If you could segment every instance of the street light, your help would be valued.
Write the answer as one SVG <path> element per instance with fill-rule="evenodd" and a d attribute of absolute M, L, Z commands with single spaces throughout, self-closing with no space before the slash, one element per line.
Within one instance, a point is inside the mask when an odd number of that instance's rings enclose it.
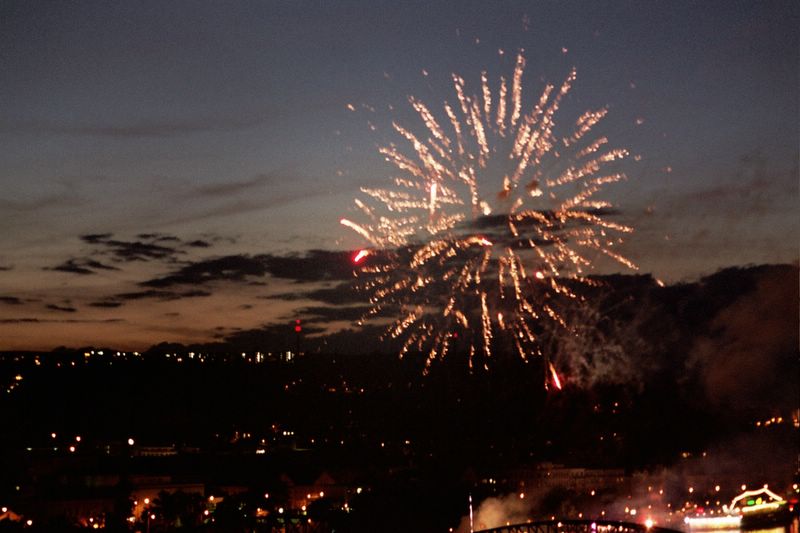
<path fill-rule="evenodd" d="M 150 533 L 150 522 L 151 518 L 155 520 L 155 515 L 150 513 L 149 508 L 150 501 L 149 497 L 145 497 L 143 501 L 145 505 L 146 525 L 146 533 Z"/>

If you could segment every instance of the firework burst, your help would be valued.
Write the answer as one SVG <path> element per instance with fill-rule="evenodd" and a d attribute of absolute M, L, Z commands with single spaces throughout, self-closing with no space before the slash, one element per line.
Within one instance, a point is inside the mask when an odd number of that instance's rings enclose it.
<path fill-rule="evenodd" d="M 362 288 L 370 294 L 371 316 L 386 312 L 398 318 L 387 328 L 387 336 L 404 339 L 401 356 L 411 349 L 426 353 L 428 365 L 456 346 L 469 352 L 469 367 L 480 363 L 486 368 L 497 350 L 512 351 L 524 360 L 539 354 L 538 337 L 544 326 L 568 327 L 558 310 L 559 302 L 577 299 L 576 284 L 592 282 L 586 276 L 597 256 L 606 256 L 630 269 L 636 266 L 615 250 L 632 228 L 607 219 L 613 204 L 598 197 L 605 186 L 626 178 L 618 163 L 629 155 L 627 149 L 610 147 L 606 137 L 591 138 L 592 129 L 608 113 L 606 108 L 582 113 L 565 136 L 556 134 L 556 113 L 576 78 L 574 69 L 560 86 L 546 85 L 538 99 L 525 111 L 522 82 L 526 59 L 519 53 L 511 79 L 501 78 L 494 89 L 486 73 L 482 73 L 478 93 L 469 96 L 464 79 L 454 74 L 455 103 L 445 102 L 439 115 L 413 96 L 408 101 L 421 120 L 420 133 L 394 122 L 402 147 L 392 142 L 379 151 L 397 171 L 392 188 L 361 188 L 362 196 L 355 199 L 358 220 L 340 220 L 370 244 L 355 257 Z"/>

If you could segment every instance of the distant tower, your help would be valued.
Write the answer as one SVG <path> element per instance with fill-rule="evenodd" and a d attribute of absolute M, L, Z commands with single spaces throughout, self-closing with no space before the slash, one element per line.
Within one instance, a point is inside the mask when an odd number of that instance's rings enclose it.
<path fill-rule="evenodd" d="M 296 336 L 296 356 L 300 356 L 300 345 L 302 328 L 300 319 L 296 319 L 294 329 Z"/>

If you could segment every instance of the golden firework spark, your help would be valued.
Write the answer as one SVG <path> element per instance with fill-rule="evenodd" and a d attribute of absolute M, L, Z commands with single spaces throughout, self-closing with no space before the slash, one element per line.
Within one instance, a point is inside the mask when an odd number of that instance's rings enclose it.
<path fill-rule="evenodd" d="M 392 188 L 362 188 L 363 197 L 354 199 L 359 222 L 344 219 L 340 221 L 367 241 L 371 250 L 356 255 L 363 288 L 370 292 L 371 316 L 390 309 L 399 316 L 386 331 L 389 336 L 404 338 L 401 356 L 412 349 L 427 352 L 427 364 L 446 355 L 455 343 L 468 350 L 470 368 L 479 356 L 487 369 L 496 343 L 517 353 L 524 361 L 539 353 L 537 339 L 543 323 L 567 326 L 557 309 L 559 300 L 576 298 L 575 283 L 588 283 L 595 256 L 604 255 L 632 270 L 637 267 L 617 250 L 623 235 L 632 231 L 632 227 L 606 219 L 613 204 L 598 197 L 605 186 L 626 178 L 618 163 L 629 155 L 627 149 L 610 147 L 607 137 L 588 139 L 593 129 L 607 114 L 607 109 L 591 110 L 580 115 L 566 136 L 557 137 L 555 115 L 577 76 L 574 68 L 560 86 L 547 85 L 528 111 L 523 111 L 524 56 L 519 53 L 510 83 L 502 76 L 494 92 L 486 72 L 481 73 L 479 95 L 468 95 L 465 79 L 453 74 L 456 103 L 444 102 L 440 117 L 414 96 L 408 100 L 423 124 L 418 133 L 395 122 L 392 127 L 403 140 L 402 148 L 392 142 L 379 151 L 398 172 Z"/>

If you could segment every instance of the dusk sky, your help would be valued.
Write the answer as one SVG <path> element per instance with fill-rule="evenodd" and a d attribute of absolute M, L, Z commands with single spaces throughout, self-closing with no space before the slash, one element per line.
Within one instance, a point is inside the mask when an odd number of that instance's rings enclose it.
<path fill-rule="evenodd" d="M 376 148 L 402 140 L 392 128 L 393 120 L 420 131 L 408 99 L 411 94 L 440 114 L 443 101 L 454 99 L 451 73 L 462 75 L 470 92 L 478 91 L 482 70 L 493 79 L 512 74 L 517 53 L 524 49 L 523 97 L 527 105 L 537 99 L 546 83 L 560 84 L 574 66 L 578 77 L 555 119 L 571 124 L 583 111 L 609 106 L 601 132 L 642 158 L 627 165 L 628 180 L 608 187 L 604 196 L 616 205 L 618 220 L 637 228 L 626 240 L 623 252 L 644 272 L 668 283 L 692 281 L 728 266 L 797 262 L 800 233 L 798 182 L 800 39 L 800 5 L 797 1 L 543 2 L 383 2 L 372 1 L 310 2 L 3 2 L 0 8 L 0 181 L 0 350 L 95 344 L 141 350 L 159 341 L 204 342 L 244 329 L 301 319 L 330 330 L 347 326 L 354 317 L 331 304 L 361 304 L 336 289 L 351 276 L 350 254 L 365 244 L 338 221 L 350 214 L 360 187 L 385 185 L 395 173 Z"/>

